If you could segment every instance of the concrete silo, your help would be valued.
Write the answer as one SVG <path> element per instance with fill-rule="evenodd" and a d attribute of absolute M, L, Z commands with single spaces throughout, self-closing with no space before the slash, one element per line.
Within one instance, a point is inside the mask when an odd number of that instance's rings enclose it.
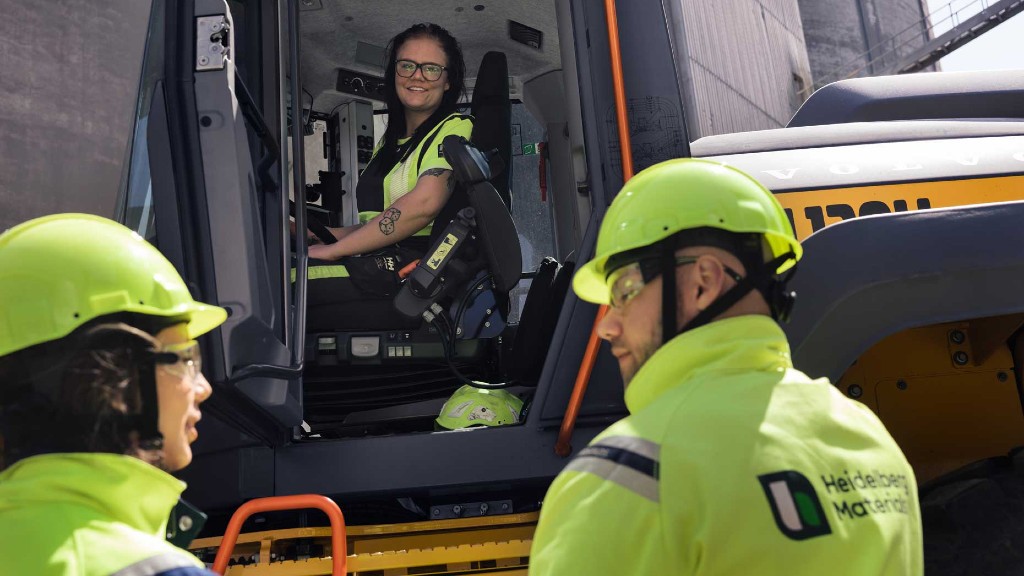
<path fill-rule="evenodd" d="M 706 135 L 783 127 L 814 88 L 847 75 L 862 76 L 890 73 L 897 61 L 925 43 L 928 37 L 924 0 L 677 0 L 667 3 L 673 23 L 687 113 L 687 124 L 691 141 Z"/>
<path fill-rule="evenodd" d="M 847 77 L 869 76 L 893 73 L 893 68 L 899 61 L 929 40 L 925 0 L 798 0 L 814 84 L 818 86 Z"/>

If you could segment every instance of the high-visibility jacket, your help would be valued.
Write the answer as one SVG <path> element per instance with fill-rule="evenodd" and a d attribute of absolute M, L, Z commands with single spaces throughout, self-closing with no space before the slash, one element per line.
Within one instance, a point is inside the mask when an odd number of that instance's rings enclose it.
<path fill-rule="evenodd" d="M 443 139 L 450 135 L 457 135 L 469 139 L 473 128 L 473 118 L 469 115 L 454 113 L 446 117 L 428 132 L 413 150 L 404 150 L 409 138 L 400 139 L 398 143 L 403 159 L 392 166 L 384 167 L 384 174 L 380 174 L 375 162 L 380 162 L 378 155 L 380 144 L 375 150 L 370 163 L 360 179 L 360 183 L 357 189 L 360 222 L 366 223 L 391 206 L 415 187 L 421 176 L 434 169 L 451 170 L 452 168 L 443 155 Z M 415 233 L 415 236 L 428 236 L 432 228 L 432 224 Z"/>
<path fill-rule="evenodd" d="M 196 557 L 166 541 L 166 527 L 169 516 L 185 485 L 174 477 L 134 457 L 111 454 L 86 453 L 37 455 L 19 461 L 0 474 L 0 576 L 73 576 L 148 575 L 185 576 L 210 573 Z"/>
<path fill-rule="evenodd" d="M 744 316 L 718 321 L 677 336 L 651 356 L 634 377 L 624 395 L 631 415 L 609 427 L 578 453 L 552 484 L 544 501 L 530 559 L 531 576 L 616 575 L 873 575 L 911 576 L 923 574 L 923 551 L 916 481 L 907 460 L 876 416 L 866 406 L 845 397 L 824 379 L 813 380 L 792 367 L 788 343 L 778 325 L 766 316 Z"/>

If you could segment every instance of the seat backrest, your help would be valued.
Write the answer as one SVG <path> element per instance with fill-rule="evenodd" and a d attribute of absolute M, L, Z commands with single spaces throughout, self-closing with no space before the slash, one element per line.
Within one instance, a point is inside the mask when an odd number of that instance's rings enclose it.
<path fill-rule="evenodd" d="M 507 209 L 511 210 L 511 112 L 509 100 L 509 90 L 507 60 L 503 52 L 487 52 L 481 63 L 473 92 L 471 110 L 474 120 L 470 142 L 477 148 L 485 153 L 496 149 L 503 166 L 493 163 L 490 181 Z M 451 196 L 436 218 L 430 241 L 432 246 L 447 224 L 453 220 L 461 209 L 470 206 L 465 185 L 455 185 Z"/>
<path fill-rule="evenodd" d="M 519 318 L 519 323 L 511 349 L 511 355 L 507 372 L 509 379 L 520 383 L 535 381 L 540 370 L 538 366 L 546 349 L 546 338 L 542 331 L 545 323 L 543 315 L 547 309 L 553 283 L 559 268 L 558 262 L 553 258 L 545 257 L 540 264 L 530 284 Z"/>
<path fill-rule="evenodd" d="M 518 233 L 507 207 L 500 198 L 492 184 L 488 180 L 470 185 L 468 192 L 470 205 L 476 211 L 478 248 L 485 259 L 494 281 L 494 285 L 499 294 L 507 295 L 518 283 L 522 273 L 522 256 Z"/>
<path fill-rule="evenodd" d="M 477 148 L 486 153 L 496 149 L 503 165 L 499 170 L 492 170 L 491 182 L 500 197 L 509 209 L 511 209 L 511 108 L 509 98 L 508 66 L 505 53 L 492 51 L 484 54 L 476 79 L 471 104 L 471 113 L 474 117 L 474 126 L 470 140 Z"/>
<path fill-rule="evenodd" d="M 548 352 L 575 267 L 573 261 L 566 261 L 559 266 L 553 259 L 546 258 L 533 281 L 541 280 L 541 284 L 531 284 L 520 320 L 511 352 L 508 374 L 509 378 L 523 385 L 537 384 Z M 553 278 L 546 282 L 540 277 L 546 265 L 553 268 Z M 549 259 L 554 266 L 547 264 Z"/>

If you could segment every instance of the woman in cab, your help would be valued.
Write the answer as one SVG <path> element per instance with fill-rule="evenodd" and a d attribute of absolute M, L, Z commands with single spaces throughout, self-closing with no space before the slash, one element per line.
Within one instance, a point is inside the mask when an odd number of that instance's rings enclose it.
<path fill-rule="evenodd" d="M 386 59 L 386 100 L 388 115 L 386 131 L 358 182 L 356 192 L 361 224 L 329 229 L 338 242 L 331 244 L 309 246 L 310 258 L 322 260 L 343 260 L 354 283 L 365 291 L 386 295 L 402 265 L 419 257 L 426 251 L 433 221 L 450 197 L 451 167 L 442 154 L 441 144 L 445 137 L 453 134 L 469 138 L 472 130 L 472 117 L 457 113 L 457 105 L 464 92 L 465 65 L 458 42 L 447 30 L 434 24 L 425 23 L 412 26 L 393 38 L 388 47 Z M 372 258 L 350 258 L 357 255 L 366 255 Z"/>

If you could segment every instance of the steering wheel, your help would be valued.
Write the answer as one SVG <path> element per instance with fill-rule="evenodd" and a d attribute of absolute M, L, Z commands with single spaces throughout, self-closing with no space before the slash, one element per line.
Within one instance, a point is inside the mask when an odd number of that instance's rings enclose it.
<path fill-rule="evenodd" d="M 332 234 L 328 228 L 315 218 L 307 218 L 306 225 L 308 230 L 312 232 L 323 244 L 332 244 L 337 242 L 337 238 Z M 295 202 L 290 200 L 290 214 L 295 218 L 296 210 Z"/>

